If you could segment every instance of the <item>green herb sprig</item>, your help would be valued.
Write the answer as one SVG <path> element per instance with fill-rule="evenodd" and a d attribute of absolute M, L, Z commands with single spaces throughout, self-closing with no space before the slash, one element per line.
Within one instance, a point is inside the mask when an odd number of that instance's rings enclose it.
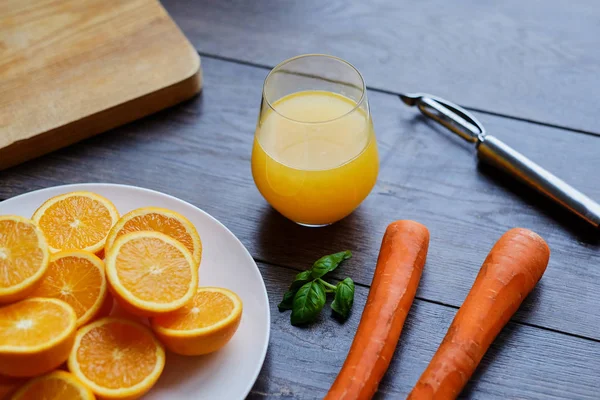
<path fill-rule="evenodd" d="M 322 257 L 313 264 L 312 268 L 297 274 L 278 307 L 280 312 L 293 310 L 290 317 L 292 325 L 300 325 L 312 322 L 325 306 L 327 294 L 334 294 L 334 298 L 330 308 L 343 319 L 347 319 L 353 303 L 355 287 L 351 278 L 346 278 L 335 286 L 321 279 L 328 273 L 334 270 L 344 261 L 352 257 L 351 251 L 344 251 Z"/>

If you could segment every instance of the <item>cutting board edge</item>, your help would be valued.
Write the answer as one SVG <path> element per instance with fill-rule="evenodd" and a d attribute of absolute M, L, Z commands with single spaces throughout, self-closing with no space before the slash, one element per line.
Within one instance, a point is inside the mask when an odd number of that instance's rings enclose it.
<path fill-rule="evenodd" d="M 15 142 L 5 147 L 0 149 L 0 170 L 6 169 L 83 140 L 175 105 L 197 95 L 202 89 L 203 81 L 201 61 L 199 55 L 195 53 L 198 58 L 197 71 L 190 76 L 180 81 L 140 97 L 122 103 L 79 119 L 29 138 Z"/>

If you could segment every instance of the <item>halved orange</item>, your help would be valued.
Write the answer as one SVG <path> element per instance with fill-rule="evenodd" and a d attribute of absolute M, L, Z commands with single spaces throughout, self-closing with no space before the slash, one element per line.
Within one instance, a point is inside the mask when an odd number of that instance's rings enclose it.
<path fill-rule="evenodd" d="M 75 338 L 76 326 L 76 314 L 72 307 L 60 300 L 41 298 L 30 298 L 0 308 L 0 374 L 16 377 L 25 377 L 34 376 L 48 372 L 58 367 L 67 359 Z"/>
<path fill-rule="evenodd" d="M 119 217 L 118 211 L 109 200 L 95 193 L 83 191 L 78 191 L 56 196 L 46 201 L 35 212 L 32 218 L 45 234 L 51 251 L 56 252 L 61 250 L 72 249 L 85 250 L 95 253 L 103 249 L 107 235 L 112 227 L 117 221 Z"/>
<path fill-rule="evenodd" d="M 81 326 L 98 316 L 101 311 L 111 308 L 112 301 L 108 294 L 105 272 L 104 262 L 92 253 L 81 250 L 68 250 L 52 254 L 48 268 L 41 282 L 32 292 L 32 296 L 38 297 L 55 298 L 62 300 L 72 306 L 77 315 L 77 327 Z"/>
<path fill-rule="evenodd" d="M 153 330 L 161 341 L 167 348 L 175 353 L 185 355 L 200 355 L 213 352 L 223 347 L 232 337 L 240 324 L 242 313 L 242 302 L 238 295 L 227 289 L 212 287 L 198 288 L 193 300 L 182 308 L 174 312 L 153 318 L 151 324 Z"/>
<path fill-rule="evenodd" d="M 25 298 L 41 280 L 48 266 L 49 258 L 49 250 L 44 234 L 30 219 L 12 215 L 0 216 L 0 303 L 6 303 L 15 301 Z"/>
<path fill-rule="evenodd" d="M 88 388 L 72 374 L 64 371 L 57 370 L 48 374 L 33 379 L 17 391 L 11 399 L 12 400 L 96 400 L 93 392 Z"/>
<path fill-rule="evenodd" d="M 182 307 L 192 299 L 198 284 L 198 268 L 187 248 L 178 241 L 162 233 L 146 231 L 128 233 L 119 237 L 109 249 L 105 259 L 107 277 L 110 289 L 121 306 L 128 311 L 138 315 L 150 316 L 173 311 Z"/>
<path fill-rule="evenodd" d="M 68 361 L 69 370 L 98 396 L 107 399 L 131 399 L 138 398 L 151 389 L 162 373 L 165 363 L 165 353 L 162 345 L 147 327 L 129 320 L 117 318 L 103 318 L 79 329 L 76 339 Z"/>
<path fill-rule="evenodd" d="M 0 375 L 0 400 L 7 400 L 11 394 L 15 392 L 18 388 L 24 384 L 28 380 L 25 378 L 17 378 Z"/>
<path fill-rule="evenodd" d="M 192 254 L 192 256 L 197 265 L 200 265 L 202 250 L 202 244 L 197 231 L 193 224 L 184 216 L 174 211 L 157 207 L 144 207 L 132 211 L 122 216 L 111 230 L 107 238 L 105 247 L 110 248 L 118 237 L 129 232 L 142 231 L 155 231 L 163 233 L 181 242 Z"/>

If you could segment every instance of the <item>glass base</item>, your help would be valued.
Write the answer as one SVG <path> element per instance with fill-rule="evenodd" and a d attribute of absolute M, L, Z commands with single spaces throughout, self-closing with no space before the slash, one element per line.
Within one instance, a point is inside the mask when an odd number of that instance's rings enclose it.
<path fill-rule="evenodd" d="M 315 224 L 307 224 L 293 221 L 297 224 L 304 227 L 314 228 L 325 227 L 333 224 L 334 223 L 319 224 L 313 225 Z"/>

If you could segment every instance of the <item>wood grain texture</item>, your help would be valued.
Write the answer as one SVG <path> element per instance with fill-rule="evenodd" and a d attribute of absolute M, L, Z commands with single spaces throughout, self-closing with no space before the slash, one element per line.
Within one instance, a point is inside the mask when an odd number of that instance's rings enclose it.
<path fill-rule="evenodd" d="M 144 0 L 109 2 L 98 0 L 77 0 L 59 2 L 40 0 L 9 0 L 0 4 L 0 170 L 173 105 L 194 95 L 200 90 L 202 82 L 199 56 L 166 12 L 156 0 Z"/>
<path fill-rule="evenodd" d="M 369 86 L 386 90 L 432 93 L 470 107 L 600 133 L 598 112 L 600 97 L 586 95 L 600 89 L 600 75 L 596 72 L 600 61 L 600 11 L 596 0 L 583 0 L 574 5 L 563 1 L 523 1 L 485 2 L 474 0 L 455 2 L 432 0 L 415 2 L 346 0 L 322 1 L 318 0 L 294 1 L 267 0 L 251 1 L 206 1 L 163 0 L 164 5 L 199 51 L 272 66 L 285 59 L 303 53 L 329 53 L 351 61 L 364 75 Z"/>
<path fill-rule="evenodd" d="M 596 356 L 600 348 L 600 343 L 571 337 L 558 333 L 513 323 L 509 323 L 493 343 L 461 397 L 467 399 L 590 399 L 597 398 L 597 381 L 600 374 L 600 362 Z M 356 287 L 355 301 L 350 319 L 342 325 L 331 317 L 327 305 L 317 323 L 304 328 L 292 327 L 289 322 L 289 312 L 280 313 L 275 305 L 293 278 L 293 272 L 279 267 L 259 263 L 270 297 L 272 325 L 271 340 L 265 364 L 249 398 L 317 399 L 323 397 L 333 382 L 348 352 L 368 295 L 368 288 Z M 415 300 L 407 319 L 401 338 L 376 398 L 383 399 L 405 398 L 435 352 L 454 316 L 456 309 Z"/>
<path fill-rule="evenodd" d="M 369 93 L 381 153 L 382 167 L 379 181 L 373 192 L 358 210 L 345 220 L 323 229 L 302 228 L 286 220 L 270 209 L 254 186 L 250 172 L 250 153 L 265 70 L 204 58 L 206 84 L 202 96 L 179 106 L 0 173 L 0 198 L 6 198 L 40 188 L 68 183 L 93 182 L 111 182 L 137 185 L 165 192 L 195 204 L 225 223 L 244 242 L 254 258 L 303 270 L 323 254 L 346 249 L 352 250 L 356 256 L 335 275 L 350 276 L 359 283 L 370 284 L 382 235 L 388 223 L 396 219 L 414 219 L 427 225 L 431 233 L 430 249 L 418 297 L 460 307 L 491 245 L 510 227 L 523 226 L 539 232 L 553 249 L 549 267 L 539 286 L 517 314 L 515 319 L 600 340 L 600 301 L 600 238 L 583 224 L 539 196 L 492 171 L 477 169 L 474 150 L 458 139 L 422 120 L 413 110 L 405 108 L 395 96 Z M 593 136 L 565 133 L 559 130 L 502 118 L 478 115 L 495 134 L 595 198 L 600 199 L 600 188 L 589 172 L 600 169 L 600 139 Z"/>

